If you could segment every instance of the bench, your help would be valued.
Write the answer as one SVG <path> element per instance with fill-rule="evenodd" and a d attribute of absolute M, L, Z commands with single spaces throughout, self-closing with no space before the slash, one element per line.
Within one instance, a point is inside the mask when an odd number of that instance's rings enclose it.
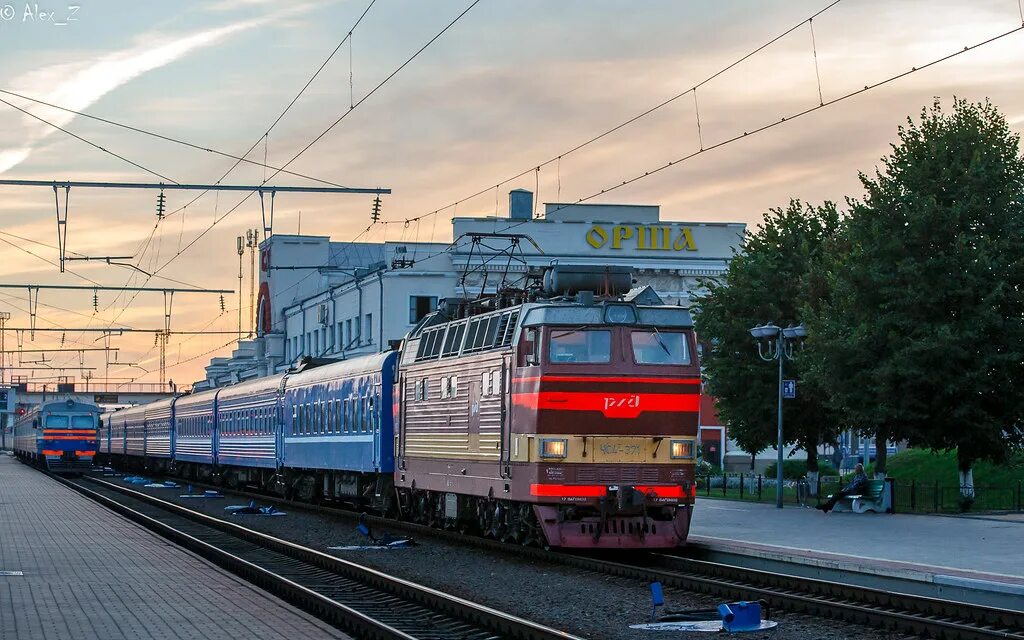
<path fill-rule="evenodd" d="M 886 480 L 869 480 L 867 488 L 859 494 L 852 494 L 841 499 L 837 502 L 833 510 L 837 512 L 850 511 L 857 513 L 865 513 L 869 511 L 883 513 L 887 511 L 885 496 Z"/>

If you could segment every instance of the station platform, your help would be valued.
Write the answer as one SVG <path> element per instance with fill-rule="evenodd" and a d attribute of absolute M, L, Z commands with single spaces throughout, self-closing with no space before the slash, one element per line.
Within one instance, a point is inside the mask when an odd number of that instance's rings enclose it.
<path fill-rule="evenodd" d="M 0 638 L 23 640 L 173 640 L 242 637 L 255 640 L 288 640 L 296 638 L 343 639 L 349 636 L 121 517 L 7 455 L 0 452 Z"/>
<path fill-rule="evenodd" d="M 1024 554 L 1020 553 L 1024 532 L 1024 518 L 1017 514 L 1002 516 L 954 516 L 836 512 L 825 514 L 816 509 L 787 505 L 781 510 L 770 504 L 698 498 L 687 542 L 692 556 L 708 559 L 745 559 L 745 567 L 777 570 L 788 565 L 792 574 L 833 579 L 838 575 L 852 582 L 876 588 L 901 588 L 915 593 L 1024 610 Z"/>

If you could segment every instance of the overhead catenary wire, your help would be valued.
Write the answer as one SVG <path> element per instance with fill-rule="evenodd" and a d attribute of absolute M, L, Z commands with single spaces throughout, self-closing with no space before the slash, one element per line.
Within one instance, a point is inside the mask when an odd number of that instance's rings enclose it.
<path fill-rule="evenodd" d="M 82 136 L 32 113 L 0 97 L 0 102 L 28 116 L 62 132 L 102 152 L 112 156 L 161 179 L 170 182 L 177 182 L 172 179 L 158 172 L 89 140 Z"/>
<path fill-rule="evenodd" d="M 73 114 L 77 116 L 99 122 L 171 143 L 235 160 L 266 169 L 276 169 L 277 167 L 268 165 L 265 158 L 263 163 L 207 146 L 201 145 L 146 129 L 59 105 L 14 91 L 0 89 L 0 94 L 11 96 L 43 106 Z M 284 174 L 309 180 L 331 186 L 340 187 L 345 186 L 325 179 L 288 170 L 281 170 Z"/>
<path fill-rule="evenodd" d="M 216 182 L 219 183 L 228 177 L 259 144 L 281 121 L 334 57 L 344 44 L 349 35 L 346 35 L 319 66 L 302 87 L 281 112 L 244 154 L 238 156 L 234 164 L 226 170 Z M 157 274 L 191 247 L 222 220 L 248 200 L 257 191 L 253 191 L 248 194 L 236 205 L 223 216 L 217 217 L 216 212 L 213 222 L 195 238 L 183 247 L 179 247 L 168 261 L 156 269 L 151 269 L 151 275 L 146 276 L 146 282 Z M 186 209 L 209 192 L 203 191 L 194 197 L 184 205 L 164 216 L 164 220 Z M 350 29 L 349 34 L 356 29 L 374 5 L 377 0 L 371 0 Z M 287 169 L 286 167 L 274 168 L 274 173 L 269 179 L 272 179 Z M 122 310 L 121 314 L 133 303 L 136 296 L 132 296 Z M 148 248 L 156 231 L 155 226 L 147 244 Z M 125 284 L 130 283 L 134 273 Z M 269 180 L 264 178 L 263 185 Z M 219 204 L 219 191 L 217 197 Z M 161 220 L 155 225 L 159 226 Z M 141 264 L 141 255 L 139 260 Z"/>
<path fill-rule="evenodd" d="M 435 215 L 455 205 L 460 204 L 483 195 L 493 189 L 499 189 L 501 185 L 518 179 L 529 174 L 533 170 L 554 163 L 560 164 L 561 158 L 571 155 L 644 118 L 669 105 L 693 92 L 696 102 L 696 90 L 705 85 L 781 40 L 801 27 L 806 23 L 824 14 L 839 4 L 843 0 L 834 0 L 829 4 L 748 52 L 690 87 L 619 123 L 564 151 L 503 180 L 493 187 L 489 185 L 472 194 L 423 214 L 407 219 L 411 221 Z M 382 220 L 381 224 L 393 224 L 403 220 Z"/>
<path fill-rule="evenodd" d="M 1024 23 L 1022 25 L 988 38 L 905 71 L 894 74 L 874 83 L 862 87 L 826 101 L 820 104 L 798 111 L 774 121 L 730 137 L 670 161 L 578 199 L 571 203 L 563 204 L 554 209 L 550 213 L 556 212 L 567 207 L 582 203 L 642 180 L 716 149 L 723 147 L 764 132 L 881 87 L 1007 37 L 1024 30 Z M 461 239 L 456 237 L 444 250 L 430 254 L 426 258 L 431 258 L 453 249 Z M 530 221 L 526 219 L 509 224 L 499 231 L 506 232 Z"/>
<path fill-rule="evenodd" d="M 336 127 L 351 113 L 370 98 L 390 81 L 463 18 L 472 8 L 479 4 L 480 0 L 474 0 L 468 6 L 451 20 L 439 31 L 355 103 L 351 109 L 347 110 L 293 156 L 282 168 L 287 168 Z M 213 223 L 201 232 L 179 251 L 168 259 L 164 264 L 154 270 L 154 274 L 158 273 L 191 248 L 219 223 L 230 215 L 255 194 L 257 190 L 250 192 L 223 214 L 215 219 Z M 267 180 L 272 180 L 278 173 L 276 169 Z"/>

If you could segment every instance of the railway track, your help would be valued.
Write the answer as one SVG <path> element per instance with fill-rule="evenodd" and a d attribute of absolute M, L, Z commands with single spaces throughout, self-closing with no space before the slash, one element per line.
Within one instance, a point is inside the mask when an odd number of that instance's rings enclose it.
<path fill-rule="evenodd" d="M 373 516 L 365 516 L 372 526 L 443 539 L 455 543 L 565 565 L 584 570 L 647 582 L 657 581 L 668 587 L 729 599 L 764 600 L 774 609 L 834 619 L 892 631 L 946 640 L 1024 640 L 1024 613 L 953 601 L 751 569 L 734 565 L 690 559 L 681 554 L 659 553 L 636 553 L 616 561 L 580 554 L 549 551 L 539 548 L 515 546 L 497 541 Z M 306 510 L 354 519 L 358 516 L 350 510 L 280 499 L 243 491 L 237 493 Z"/>
<path fill-rule="evenodd" d="M 119 485 L 94 478 L 70 479 L 51 476 L 81 494 L 142 525 L 359 638 L 393 640 L 581 640 L 575 636 L 456 597 L 232 523 L 221 520 Z"/>

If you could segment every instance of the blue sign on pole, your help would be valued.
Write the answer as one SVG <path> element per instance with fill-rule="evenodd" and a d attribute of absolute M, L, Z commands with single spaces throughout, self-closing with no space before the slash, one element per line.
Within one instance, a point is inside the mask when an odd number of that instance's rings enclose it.
<path fill-rule="evenodd" d="M 783 380 L 783 397 L 786 399 L 796 399 L 796 380 Z"/>

